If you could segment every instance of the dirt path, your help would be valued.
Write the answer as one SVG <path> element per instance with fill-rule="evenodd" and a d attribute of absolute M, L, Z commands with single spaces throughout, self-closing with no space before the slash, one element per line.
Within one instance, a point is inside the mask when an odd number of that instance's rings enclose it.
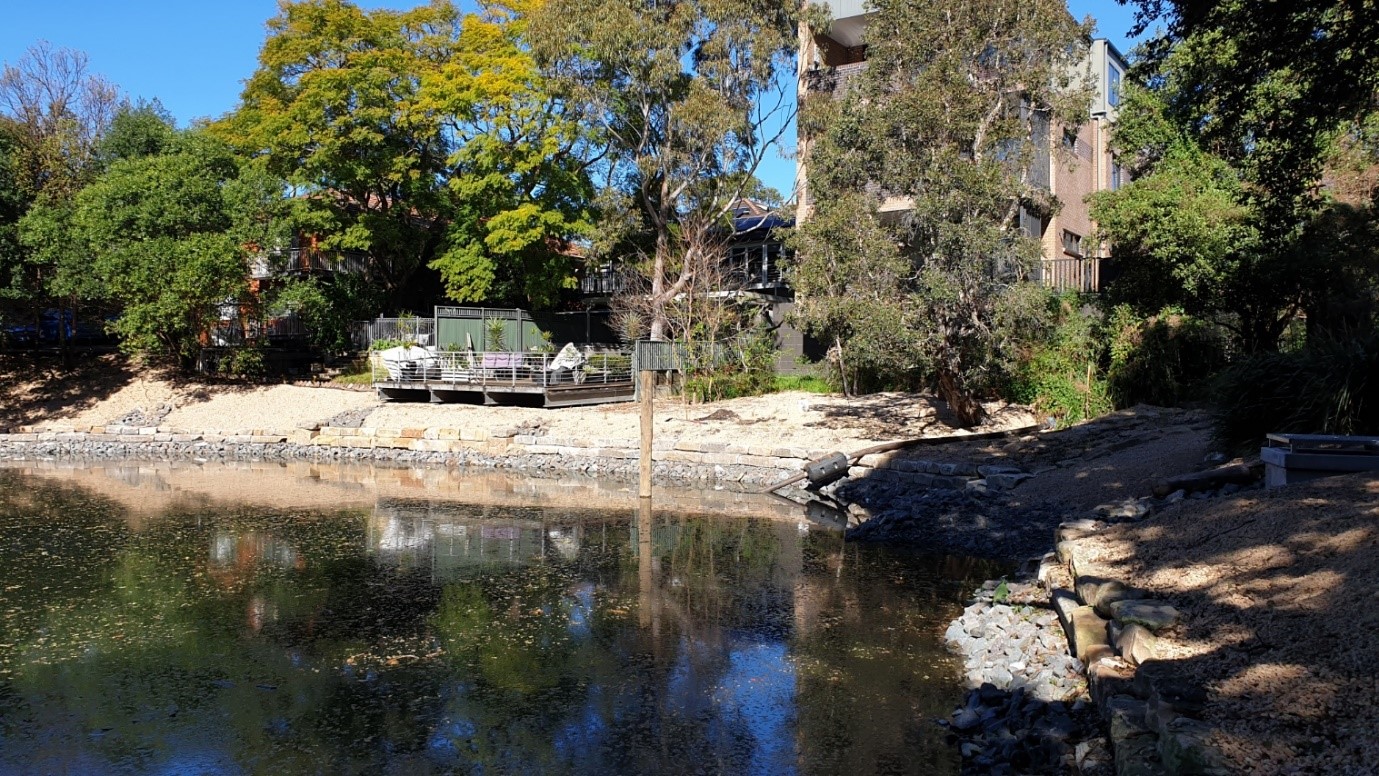
<path fill-rule="evenodd" d="M 1239 772 L 1261 774 L 1373 774 L 1379 766 L 1379 679 L 1373 670 L 1379 661 L 1379 555 L 1379 477 L 1355 475 L 1222 498 L 1184 501 L 1143 522 L 1120 524 L 1081 540 L 1095 549 L 1088 557 L 1119 579 L 1168 599 L 1182 613 L 1182 624 L 1168 634 L 1165 658 L 1188 680 L 1209 691 L 1205 719 L 1220 730 L 1215 742 Z"/>

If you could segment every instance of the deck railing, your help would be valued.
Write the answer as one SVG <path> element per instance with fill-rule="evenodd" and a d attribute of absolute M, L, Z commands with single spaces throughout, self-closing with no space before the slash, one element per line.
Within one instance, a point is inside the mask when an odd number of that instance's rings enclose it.
<path fill-rule="evenodd" d="M 405 361 L 387 362 L 378 351 L 370 359 L 373 382 L 392 384 L 426 384 L 433 389 L 447 383 L 461 389 L 491 387 L 541 387 L 630 383 L 632 379 L 632 357 L 626 352 L 597 352 L 586 355 L 584 364 L 571 369 L 557 362 L 558 353 L 490 351 L 483 352 L 461 351 L 428 351 Z"/>
<path fill-rule="evenodd" d="M 371 258 L 368 253 L 359 251 L 330 251 L 308 248 L 272 249 L 251 259 L 251 276 L 259 279 L 285 275 L 323 273 L 352 274 L 367 274 Z"/>

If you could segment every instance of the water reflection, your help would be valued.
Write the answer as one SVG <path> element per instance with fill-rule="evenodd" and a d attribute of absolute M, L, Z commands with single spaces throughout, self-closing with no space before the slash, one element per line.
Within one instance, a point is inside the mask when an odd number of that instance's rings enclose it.
<path fill-rule="evenodd" d="M 276 509 L 225 503 L 174 506 L 131 522 L 121 499 L 0 469 L 0 773 L 699 772 L 761 773 L 954 772 L 957 762 L 927 720 L 948 710 L 960 691 L 937 638 L 966 578 L 987 572 L 962 559 L 920 560 L 844 545 L 838 535 L 794 521 L 706 518 L 659 512 L 649 504 L 620 512 L 482 505 L 379 496 L 371 508 Z"/>

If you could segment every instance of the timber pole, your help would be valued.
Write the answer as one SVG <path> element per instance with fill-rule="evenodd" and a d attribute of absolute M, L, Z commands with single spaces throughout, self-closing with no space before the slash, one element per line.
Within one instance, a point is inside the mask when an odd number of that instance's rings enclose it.
<path fill-rule="evenodd" d="M 645 370 L 639 374 L 640 384 L 639 388 L 640 396 L 641 419 L 639 498 L 648 499 L 652 497 L 653 443 L 654 421 L 653 402 L 655 390 L 655 371 Z"/>

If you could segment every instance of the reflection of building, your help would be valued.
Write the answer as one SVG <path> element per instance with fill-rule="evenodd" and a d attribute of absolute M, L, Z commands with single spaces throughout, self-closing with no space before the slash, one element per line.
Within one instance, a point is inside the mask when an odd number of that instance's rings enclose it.
<path fill-rule="evenodd" d="M 1092 40 L 1085 60 L 1093 94 L 1086 121 L 1074 131 L 1051 125 L 1039 112 L 1022 108 L 1022 116 L 1028 116 L 1036 153 L 1027 175 L 1030 183 L 1058 199 L 1063 207 L 1049 214 L 1022 207 L 1018 219 L 1021 233 L 1041 242 L 1044 257 L 1036 279 L 1049 287 L 1061 290 L 1098 291 L 1109 279 L 1102 276 L 1106 249 L 1090 241 L 1095 228 L 1086 197 L 1095 192 L 1118 189 L 1127 177 L 1111 152 L 1108 139 L 1120 100 L 1120 87 L 1126 71 L 1126 63 L 1109 40 Z M 831 23 L 823 30 L 801 29 L 799 63 L 801 101 L 818 94 L 843 99 L 867 67 L 867 30 L 876 15 L 865 0 L 829 0 Z M 797 220 L 807 219 L 814 205 L 807 180 L 809 139 L 801 130 L 796 183 L 798 193 Z M 881 213 L 904 211 L 913 205 L 906 197 L 886 197 L 877 208 Z"/>
<path fill-rule="evenodd" d="M 209 573 L 216 581 L 224 586 L 243 581 L 254 575 L 263 566 L 286 570 L 290 569 L 299 570 L 305 568 L 306 561 L 294 545 L 270 535 L 252 531 L 244 533 L 221 530 L 212 535 L 209 551 Z"/>
<path fill-rule="evenodd" d="M 434 579 L 446 579 L 474 569 L 519 566 L 541 561 L 547 557 L 574 558 L 582 530 L 579 525 L 549 525 L 542 520 L 514 518 L 507 509 L 492 517 L 485 516 L 486 508 L 463 504 L 393 499 L 380 499 L 368 524 L 368 551 L 381 563 L 403 569 L 430 569 Z"/>

